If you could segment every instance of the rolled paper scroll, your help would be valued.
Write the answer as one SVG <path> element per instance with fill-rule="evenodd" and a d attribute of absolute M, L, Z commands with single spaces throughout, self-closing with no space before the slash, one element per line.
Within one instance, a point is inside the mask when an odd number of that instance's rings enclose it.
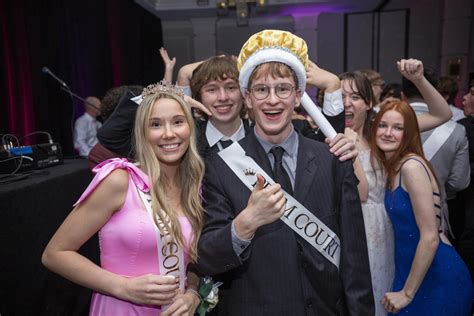
<path fill-rule="evenodd" d="M 301 99 L 301 104 L 316 124 L 326 137 L 330 139 L 334 138 L 337 134 L 333 127 L 319 109 L 316 105 L 307 94 L 305 91 Z"/>

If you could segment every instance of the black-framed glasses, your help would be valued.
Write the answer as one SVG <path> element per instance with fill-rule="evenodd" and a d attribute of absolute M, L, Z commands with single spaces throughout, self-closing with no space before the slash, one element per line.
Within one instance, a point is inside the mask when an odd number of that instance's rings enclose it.
<path fill-rule="evenodd" d="M 274 92 L 278 98 L 283 99 L 285 99 L 292 95 L 294 89 L 296 88 L 292 85 L 288 83 L 281 83 L 274 86 L 273 87 L 263 84 L 257 84 L 251 88 L 249 89 L 252 95 L 258 100 L 262 100 L 267 98 L 270 94 L 271 89 L 274 89 Z"/>

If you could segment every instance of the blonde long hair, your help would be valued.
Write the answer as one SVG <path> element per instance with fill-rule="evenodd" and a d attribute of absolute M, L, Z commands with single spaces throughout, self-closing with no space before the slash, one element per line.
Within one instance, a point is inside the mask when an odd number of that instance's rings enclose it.
<path fill-rule="evenodd" d="M 184 214 L 190 221 L 194 237 L 190 246 L 189 251 L 190 258 L 192 262 L 196 262 L 197 258 L 197 243 L 200 236 L 203 224 L 203 215 L 204 211 L 201 204 L 200 191 L 200 186 L 204 172 L 204 165 L 203 161 L 199 155 L 196 145 L 196 135 L 194 123 L 190 110 L 183 99 L 175 93 L 167 91 L 159 91 L 145 96 L 138 108 L 135 119 L 134 132 L 134 139 L 135 157 L 139 164 L 141 169 L 148 175 L 150 182 L 150 192 L 155 223 L 160 219 L 165 224 L 168 231 L 183 250 L 185 243 L 182 233 L 177 214 L 173 210 L 167 200 L 165 189 L 170 180 L 161 171 L 160 164 L 151 144 L 148 142 L 149 124 L 152 111 L 158 100 L 165 98 L 175 100 L 180 106 L 184 113 L 190 129 L 190 139 L 189 146 L 183 157 L 178 170 L 178 178 L 181 189 L 180 201 L 183 209 Z M 169 222 L 163 218 L 159 210 L 162 210 L 169 218 Z"/>

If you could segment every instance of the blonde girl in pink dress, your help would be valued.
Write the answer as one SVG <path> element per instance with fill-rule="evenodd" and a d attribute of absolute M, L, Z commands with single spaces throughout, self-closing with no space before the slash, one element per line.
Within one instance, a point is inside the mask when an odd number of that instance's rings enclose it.
<path fill-rule="evenodd" d="M 198 279 L 187 263 L 197 261 L 196 247 L 203 221 L 203 211 L 200 201 L 199 188 L 205 166 L 197 153 L 193 120 L 190 112 L 180 93 L 171 85 L 161 83 L 147 87 L 143 94 L 144 98 L 137 111 L 134 134 L 136 158 L 136 165 L 124 159 L 115 158 L 102 163 L 94 169 L 95 177 L 46 247 L 42 259 L 43 264 L 51 270 L 76 283 L 94 290 L 89 315 L 193 315 L 200 301 L 196 291 Z M 100 267 L 76 251 L 97 232 L 99 232 L 101 262 Z"/>

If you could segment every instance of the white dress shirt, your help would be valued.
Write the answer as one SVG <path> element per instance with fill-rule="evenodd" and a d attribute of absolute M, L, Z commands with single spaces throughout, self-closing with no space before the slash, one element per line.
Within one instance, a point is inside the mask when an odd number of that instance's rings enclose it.
<path fill-rule="evenodd" d="M 103 125 L 88 113 L 85 113 L 77 119 L 75 123 L 74 147 L 78 151 L 80 156 L 87 156 L 92 148 L 98 142 L 97 137 L 97 130 Z"/>

